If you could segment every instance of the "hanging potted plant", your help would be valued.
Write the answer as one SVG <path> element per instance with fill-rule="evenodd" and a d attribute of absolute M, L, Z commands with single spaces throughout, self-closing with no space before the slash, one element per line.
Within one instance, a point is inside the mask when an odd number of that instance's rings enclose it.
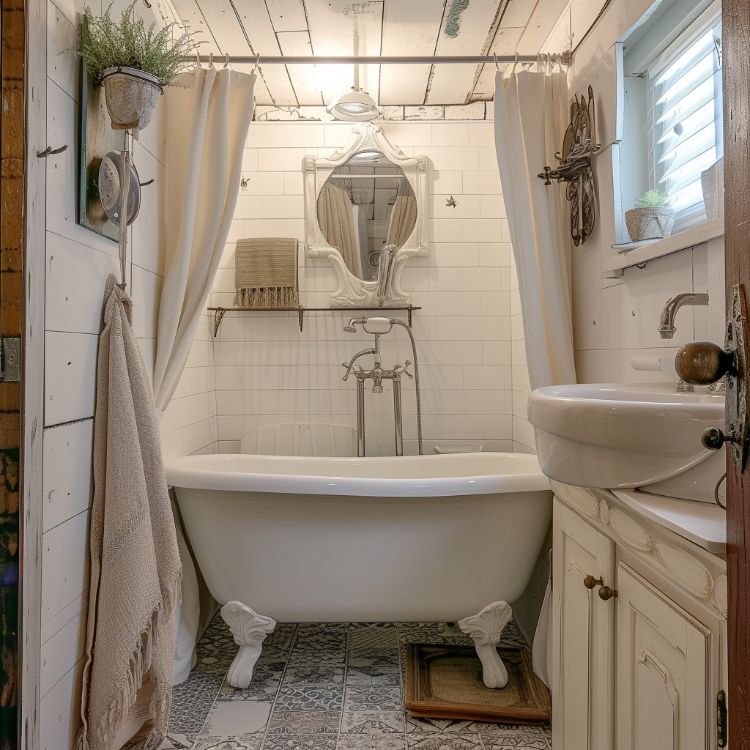
<path fill-rule="evenodd" d="M 193 63 L 185 59 L 196 52 L 192 34 L 184 33 L 176 37 L 174 33 L 175 23 L 169 24 L 157 30 L 154 22 L 147 28 L 142 18 L 136 17 L 133 3 L 124 10 L 118 22 L 111 17 L 111 5 L 103 15 L 97 16 L 86 6 L 82 26 L 80 55 L 84 60 L 95 82 L 104 85 L 106 102 L 113 129 L 142 129 L 150 122 L 156 103 L 164 88 L 172 83 L 177 75 Z"/>
<path fill-rule="evenodd" d="M 636 201 L 636 207 L 625 212 L 625 220 L 627 229 L 632 241 L 636 242 L 649 239 L 659 239 L 671 236 L 675 218 L 675 212 L 669 204 L 667 194 L 657 190 L 649 190 L 640 198 Z"/>

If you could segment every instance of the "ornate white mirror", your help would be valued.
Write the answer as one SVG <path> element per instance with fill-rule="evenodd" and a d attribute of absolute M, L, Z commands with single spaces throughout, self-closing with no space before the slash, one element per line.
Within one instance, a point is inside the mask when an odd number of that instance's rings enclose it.
<path fill-rule="evenodd" d="M 411 298 L 401 287 L 401 273 L 410 256 L 427 254 L 427 160 L 425 156 L 409 157 L 387 140 L 380 126 L 369 123 L 355 127 L 347 145 L 326 158 L 305 157 L 306 248 L 308 257 L 325 257 L 332 263 L 337 275 L 338 287 L 329 304 L 337 307 L 407 305 Z M 396 246 L 388 273 L 381 268 L 382 249 Z"/>

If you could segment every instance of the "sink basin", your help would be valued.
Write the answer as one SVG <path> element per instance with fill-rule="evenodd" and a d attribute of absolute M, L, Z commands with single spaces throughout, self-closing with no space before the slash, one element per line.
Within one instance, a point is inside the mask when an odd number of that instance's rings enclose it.
<path fill-rule="evenodd" d="M 613 489 L 646 488 L 651 493 L 686 499 L 713 502 L 715 486 L 725 469 L 725 450 L 713 451 L 705 449 L 700 442 L 701 433 L 708 427 L 724 427 L 724 396 L 703 392 L 677 393 L 674 384 L 649 384 L 586 384 L 543 387 L 534 391 L 529 397 L 528 416 L 535 429 L 539 463 L 544 473 L 552 479 L 573 485 Z"/>

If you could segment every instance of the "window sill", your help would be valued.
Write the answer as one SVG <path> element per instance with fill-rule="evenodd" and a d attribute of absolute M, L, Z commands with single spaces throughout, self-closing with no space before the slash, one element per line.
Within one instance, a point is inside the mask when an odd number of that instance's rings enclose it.
<path fill-rule="evenodd" d="M 724 219 L 720 218 L 690 228 L 664 239 L 643 241 L 617 245 L 613 245 L 613 249 L 619 251 L 604 259 L 602 266 L 604 277 L 613 278 L 621 277 L 625 269 L 644 264 L 650 261 L 706 242 L 724 235 Z"/>

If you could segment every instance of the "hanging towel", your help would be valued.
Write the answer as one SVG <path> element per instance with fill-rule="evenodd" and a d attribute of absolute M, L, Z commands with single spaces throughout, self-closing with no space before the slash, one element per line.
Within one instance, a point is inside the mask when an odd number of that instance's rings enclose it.
<path fill-rule="evenodd" d="M 174 610 L 181 587 L 181 569 L 174 524 L 165 477 L 151 385 L 131 326 L 132 302 L 110 274 L 106 281 L 103 326 L 99 342 L 96 403 L 94 423 L 94 494 L 90 517 L 90 582 L 85 665 L 82 695 L 82 727 L 78 745 L 83 750 L 115 750 L 137 733 L 143 749 L 157 746 L 168 725 L 175 640 Z"/>
<path fill-rule="evenodd" d="M 297 262 L 297 240 L 292 238 L 256 238 L 238 240 L 235 255 L 235 282 L 236 294 L 234 304 L 238 306 L 265 309 L 273 309 L 299 306 Z"/>

